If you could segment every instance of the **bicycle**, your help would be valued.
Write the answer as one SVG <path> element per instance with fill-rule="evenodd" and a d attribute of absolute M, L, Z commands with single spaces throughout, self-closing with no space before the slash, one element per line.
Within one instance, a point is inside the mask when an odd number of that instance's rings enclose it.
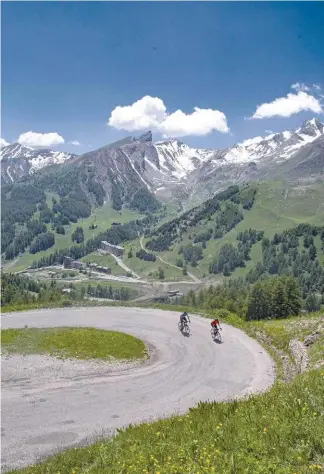
<path fill-rule="evenodd" d="M 178 327 L 180 331 L 183 335 L 188 336 L 190 335 L 190 329 L 188 323 L 186 321 L 182 324 L 179 320 Z"/>
<path fill-rule="evenodd" d="M 213 340 L 219 339 L 218 340 L 220 343 L 222 340 L 220 332 L 222 329 L 223 328 L 218 328 L 212 327 L 211 330 L 211 335 Z"/>

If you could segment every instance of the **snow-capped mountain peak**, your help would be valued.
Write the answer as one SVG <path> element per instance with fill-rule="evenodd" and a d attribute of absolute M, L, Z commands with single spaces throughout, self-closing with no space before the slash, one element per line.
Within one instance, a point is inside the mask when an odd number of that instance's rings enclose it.
<path fill-rule="evenodd" d="M 248 161 L 262 161 L 269 158 L 279 162 L 289 159 L 294 153 L 307 144 L 313 141 L 324 134 L 324 125 L 317 119 L 313 119 L 304 122 L 301 127 L 294 131 L 286 131 L 278 133 L 273 133 L 264 137 L 257 137 L 243 141 L 232 148 L 225 154 L 224 158 L 227 162 L 238 163 L 244 163 Z"/>
<path fill-rule="evenodd" d="M 103 147 L 96 151 L 88 153 L 86 156 L 95 154 L 106 162 L 111 157 L 111 171 L 120 183 L 123 179 L 123 172 L 118 172 L 121 161 L 125 162 L 130 173 L 150 191 L 169 188 L 178 184 L 202 181 L 206 178 L 213 180 L 221 176 L 246 176 L 255 169 L 267 171 L 268 167 L 275 169 L 278 164 L 288 161 L 304 147 L 324 136 L 324 125 L 319 119 L 313 119 L 304 122 L 300 127 L 295 130 L 273 133 L 244 140 L 227 149 L 200 149 L 191 147 L 176 138 L 152 143 L 152 133 L 149 131 L 137 138 L 132 138 L 117 147 Z M 52 164 L 63 163 L 77 156 L 65 152 L 49 150 L 36 150 L 22 146 L 16 143 L 5 147 L 0 151 L 0 157 L 2 166 L 1 175 L 4 182 L 9 183 Z M 243 169 L 248 169 L 247 174 Z"/>
<path fill-rule="evenodd" d="M 312 119 L 304 122 L 303 122 L 302 126 L 298 129 L 297 128 L 296 133 L 303 136 L 305 135 L 311 137 L 317 138 L 323 134 L 324 132 L 324 124 L 319 120 L 315 118 Z"/>
<path fill-rule="evenodd" d="M 320 136 L 324 134 L 324 125 L 316 118 L 303 123 L 299 129 L 270 134 L 247 139 L 227 149 L 199 149 L 191 147 L 177 139 L 169 139 L 152 144 L 150 131 L 143 135 L 144 139 L 140 138 L 135 140 L 139 145 L 141 151 L 134 152 L 133 145 L 126 145 L 124 151 L 134 165 L 141 173 L 149 189 L 163 189 L 173 183 L 180 183 L 188 179 L 199 180 L 201 176 L 211 176 L 218 170 L 249 165 L 249 163 L 255 163 L 259 167 L 265 167 L 288 160 L 303 147 L 310 143 Z"/>
<path fill-rule="evenodd" d="M 17 143 L 14 143 L 1 148 L 0 153 L 0 160 L 7 158 L 8 159 L 20 158 L 22 155 L 26 157 L 32 156 L 31 155 L 34 150 L 32 148 L 23 146 Z"/>
<path fill-rule="evenodd" d="M 158 155 L 161 171 L 164 171 L 170 174 L 174 177 L 180 179 L 184 177 L 189 173 L 198 168 L 202 163 L 211 158 L 214 153 L 214 150 L 192 148 L 178 140 L 159 141 L 154 145 Z"/>
<path fill-rule="evenodd" d="M 1 177 L 3 181 L 9 183 L 29 174 L 32 174 L 36 171 L 53 164 L 61 164 L 76 156 L 70 153 L 59 151 L 55 151 L 48 149 L 35 149 L 21 145 L 16 143 L 4 147 L 0 150 L 1 170 Z"/>

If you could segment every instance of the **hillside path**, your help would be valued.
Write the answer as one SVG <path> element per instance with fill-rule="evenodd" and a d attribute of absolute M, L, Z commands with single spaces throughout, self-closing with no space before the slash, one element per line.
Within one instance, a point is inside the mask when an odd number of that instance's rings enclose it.
<path fill-rule="evenodd" d="M 163 263 L 174 268 L 178 269 L 182 271 L 182 268 L 166 261 L 161 257 L 157 255 L 156 254 L 157 259 L 158 259 Z M 192 279 L 194 283 L 201 283 L 201 280 L 191 273 L 187 271 L 187 275 Z M 143 243 L 143 236 L 141 236 L 140 239 L 140 244 L 142 249 L 145 250 Z"/>

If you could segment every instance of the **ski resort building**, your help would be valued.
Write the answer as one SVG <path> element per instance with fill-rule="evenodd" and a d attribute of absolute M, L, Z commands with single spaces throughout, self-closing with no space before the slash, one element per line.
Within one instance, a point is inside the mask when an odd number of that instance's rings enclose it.
<path fill-rule="evenodd" d="M 124 251 L 124 248 L 120 246 L 114 245 L 106 241 L 101 241 L 101 249 L 107 252 L 119 257 L 123 255 Z"/>

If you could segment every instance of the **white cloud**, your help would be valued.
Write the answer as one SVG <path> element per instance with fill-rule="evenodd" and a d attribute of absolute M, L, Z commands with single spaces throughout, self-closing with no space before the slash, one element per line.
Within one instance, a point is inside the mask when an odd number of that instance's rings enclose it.
<path fill-rule="evenodd" d="M 289 117 L 294 114 L 304 111 L 311 111 L 318 114 L 323 112 L 322 106 L 318 99 L 311 95 L 310 95 L 303 91 L 299 91 L 298 93 L 288 93 L 286 97 L 278 98 L 272 102 L 259 105 L 251 119 L 263 119 L 277 116 L 284 117 Z"/>
<path fill-rule="evenodd" d="M 72 140 L 74 141 L 70 141 L 69 144 L 76 146 L 80 146 L 82 144 L 77 140 Z"/>
<path fill-rule="evenodd" d="M 157 97 L 146 96 L 129 106 L 117 106 L 111 113 L 108 123 L 109 126 L 122 130 L 133 131 L 145 130 L 151 128 L 167 136 L 205 135 L 215 130 L 225 133 L 229 132 L 225 114 L 217 110 L 194 108 L 194 112 L 190 114 L 186 114 L 182 111 L 178 110 L 173 113 L 169 114 L 162 100 Z"/>
<path fill-rule="evenodd" d="M 228 128 L 225 114 L 217 110 L 207 109 L 201 109 L 196 106 L 191 114 L 186 114 L 180 110 L 177 111 L 167 116 L 160 126 L 160 130 L 167 136 L 205 135 L 210 133 L 214 130 L 225 133 L 229 132 L 229 128 Z"/>
<path fill-rule="evenodd" d="M 301 91 L 306 92 L 311 92 L 312 94 L 317 95 L 322 89 L 320 85 L 318 84 L 307 85 L 304 83 L 297 82 L 291 85 L 292 90 L 293 89 L 297 92 Z"/>
<path fill-rule="evenodd" d="M 20 135 L 18 139 L 18 143 L 24 146 L 27 146 L 33 148 L 44 148 L 64 144 L 65 141 L 64 138 L 55 132 L 51 133 L 37 133 L 30 131 Z"/>
<path fill-rule="evenodd" d="M 4 139 L 0 137 L 0 147 L 2 148 L 7 146 L 11 143 L 8 142 Z"/>
<path fill-rule="evenodd" d="M 303 91 L 306 92 L 310 91 L 310 87 L 303 83 L 302 83 L 296 82 L 298 83 L 292 84 L 291 88 L 299 92 L 299 91 Z"/>
<path fill-rule="evenodd" d="M 267 130 L 266 128 L 265 133 L 269 134 L 273 134 L 273 131 L 268 129 Z"/>
<path fill-rule="evenodd" d="M 136 131 L 151 128 L 158 129 L 159 126 L 165 118 L 166 114 L 166 108 L 162 100 L 156 97 L 144 96 L 143 98 L 135 102 L 129 106 L 117 106 L 111 113 L 108 124 L 113 127 L 121 130 Z"/>

